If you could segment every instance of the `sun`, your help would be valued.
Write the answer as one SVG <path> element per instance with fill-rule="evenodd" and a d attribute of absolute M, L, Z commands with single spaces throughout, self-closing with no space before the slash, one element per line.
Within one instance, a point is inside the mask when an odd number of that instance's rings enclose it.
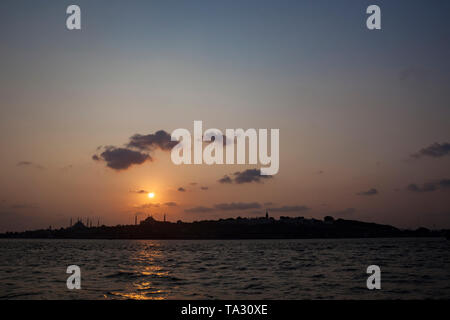
<path fill-rule="evenodd" d="M 155 195 L 153 192 L 149 192 L 151 193 L 148 193 L 148 197 L 152 199 L 153 197 L 154 199 Z"/>

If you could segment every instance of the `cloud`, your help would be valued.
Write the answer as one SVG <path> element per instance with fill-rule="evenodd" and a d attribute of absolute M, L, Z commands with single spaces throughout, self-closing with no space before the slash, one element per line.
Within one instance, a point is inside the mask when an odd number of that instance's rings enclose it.
<path fill-rule="evenodd" d="M 207 190 L 210 188 L 206 186 L 200 186 L 199 183 L 195 182 L 191 182 L 190 184 L 189 182 L 189 185 L 194 187 L 197 186 L 199 186 L 197 187 L 201 190 Z"/>
<path fill-rule="evenodd" d="M 177 190 L 180 192 L 186 192 L 186 189 L 182 187 L 179 187 Z"/>
<path fill-rule="evenodd" d="M 91 159 L 98 161 L 105 161 L 107 166 L 115 170 L 123 170 L 127 169 L 133 165 L 141 164 L 147 161 L 152 161 L 151 156 L 147 154 L 125 148 L 117 148 L 112 146 L 108 146 L 100 155 L 94 155 Z"/>
<path fill-rule="evenodd" d="M 213 205 L 213 207 L 198 206 L 193 208 L 183 210 L 187 213 L 208 213 L 216 211 L 234 211 L 253 210 L 249 213 L 256 213 L 260 214 L 264 212 L 260 210 L 258 212 L 257 209 L 262 209 L 262 205 L 257 202 L 233 202 L 229 203 L 220 203 Z M 267 209 L 272 212 L 298 212 L 310 210 L 308 207 L 300 205 L 293 206 L 285 206 L 279 207 L 271 208 Z"/>
<path fill-rule="evenodd" d="M 160 206 L 160 204 L 158 203 L 147 203 L 142 205 L 136 206 L 133 208 L 140 209 L 144 209 L 155 208 L 159 208 Z"/>
<path fill-rule="evenodd" d="M 223 203 L 217 204 L 213 207 L 218 210 L 229 211 L 239 210 L 258 209 L 262 207 L 258 202 L 244 203 L 241 202 L 237 203 L 231 202 L 233 203 Z"/>
<path fill-rule="evenodd" d="M 154 161 L 149 152 L 158 149 L 165 151 L 169 151 L 179 142 L 175 141 L 171 141 L 171 137 L 165 130 L 160 130 L 155 133 L 146 135 L 136 134 L 129 138 L 129 142 L 124 147 L 104 146 L 100 146 L 97 148 L 97 152 L 104 150 L 100 155 L 94 154 L 91 158 L 96 161 L 105 161 L 108 167 L 117 170 L 123 170 L 127 169 L 132 165 L 138 165 L 148 161 Z"/>
<path fill-rule="evenodd" d="M 264 179 L 269 179 L 273 177 L 270 175 L 261 175 L 260 173 L 260 169 L 249 169 L 242 172 L 237 172 L 233 174 L 235 175 L 234 182 L 238 184 L 239 184 L 255 182 L 260 183 Z"/>
<path fill-rule="evenodd" d="M 373 188 L 372 188 L 367 191 L 363 191 L 355 194 L 362 196 L 368 196 L 377 195 L 378 193 L 377 189 Z"/>
<path fill-rule="evenodd" d="M 227 175 L 225 175 L 225 176 L 217 181 L 220 183 L 225 184 L 232 183 L 232 179 Z"/>
<path fill-rule="evenodd" d="M 416 192 L 427 192 L 436 191 L 437 189 L 436 185 L 432 183 L 427 183 L 422 186 L 424 187 L 420 187 L 415 184 L 412 184 L 408 185 L 406 189 L 409 191 Z"/>
<path fill-rule="evenodd" d="M 167 202 L 163 204 L 166 206 L 171 207 L 177 206 L 177 203 L 173 202 Z"/>
<path fill-rule="evenodd" d="M 232 202 L 233 203 L 222 203 L 216 204 L 212 207 L 199 206 L 192 208 L 184 210 L 185 212 L 190 213 L 209 213 L 217 210 L 220 211 L 236 211 L 243 210 L 256 209 L 260 209 L 261 205 L 260 204 L 256 202 L 252 202 L 248 203 L 240 202 L 236 203 Z"/>
<path fill-rule="evenodd" d="M 17 166 L 28 166 L 33 165 L 33 163 L 29 161 L 19 161 L 17 164 Z"/>
<path fill-rule="evenodd" d="M 421 186 L 419 186 L 416 184 L 411 184 L 406 187 L 407 190 L 413 192 L 431 192 L 444 189 L 450 189 L 450 179 L 440 179 L 442 180 L 425 183 Z"/>
<path fill-rule="evenodd" d="M 233 183 L 240 184 L 256 182 L 257 183 L 263 183 L 264 178 L 265 179 L 270 179 L 274 177 L 270 175 L 261 175 L 260 169 L 248 169 L 246 170 L 241 172 L 237 172 L 233 173 L 234 178 L 232 178 L 228 175 L 226 175 L 222 178 L 218 180 L 219 183 L 226 184 Z"/>
<path fill-rule="evenodd" d="M 450 179 L 443 179 L 439 181 L 439 186 L 442 188 L 450 188 Z"/>
<path fill-rule="evenodd" d="M 136 134 L 131 137 L 129 143 L 126 145 L 131 148 L 136 148 L 140 150 L 153 150 L 158 148 L 165 151 L 169 151 L 179 142 L 175 141 L 171 141 L 171 135 L 164 130 L 160 130 L 155 133 L 146 135 Z"/>
<path fill-rule="evenodd" d="M 423 148 L 416 153 L 412 154 L 411 157 L 417 159 L 418 159 L 422 157 L 426 157 L 439 158 L 448 155 L 450 155 L 450 143 L 446 143 L 439 144 L 441 143 L 434 143 L 427 147 Z"/>
<path fill-rule="evenodd" d="M 32 163 L 34 162 L 26 161 L 19 161 L 17 164 L 18 167 L 32 167 L 38 169 L 45 169 L 44 167 L 38 164 Z"/>
<path fill-rule="evenodd" d="M 213 212 L 214 210 L 213 208 L 201 206 L 197 206 L 189 209 L 185 209 L 184 212 L 189 213 L 206 213 Z"/>
<path fill-rule="evenodd" d="M 140 194 L 148 194 L 149 192 L 150 191 L 142 190 L 138 190 L 134 191 L 130 191 L 130 192 Z"/>
<path fill-rule="evenodd" d="M 293 206 L 285 206 L 269 208 L 268 209 L 269 212 L 298 212 L 310 210 L 310 208 L 306 206 L 300 205 L 297 205 Z"/>

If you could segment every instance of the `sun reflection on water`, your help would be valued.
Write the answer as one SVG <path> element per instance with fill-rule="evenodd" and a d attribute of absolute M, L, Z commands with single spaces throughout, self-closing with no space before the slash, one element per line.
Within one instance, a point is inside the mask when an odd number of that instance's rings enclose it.
<path fill-rule="evenodd" d="M 110 294 L 117 297 L 124 299 L 137 300 L 162 300 L 166 299 L 165 297 L 161 296 L 148 296 L 149 292 L 144 293 L 146 294 L 141 294 L 132 292 L 128 293 L 115 292 L 111 292 Z M 157 290 L 159 291 L 151 292 L 151 294 L 157 294 L 163 291 L 161 290 Z M 106 296 L 105 294 L 105 298 L 109 298 Z"/>
<path fill-rule="evenodd" d="M 164 252 L 161 251 L 160 244 L 156 241 L 152 241 L 143 245 L 143 249 L 138 251 L 132 256 L 129 259 L 132 265 L 128 265 L 127 271 L 123 273 L 131 280 L 132 278 L 134 281 L 125 286 L 123 292 L 115 290 L 108 293 L 113 297 L 120 299 L 147 300 L 165 300 L 170 294 L 170 289 L 161 289 L 161 285 L 165 288 L 170 287 L 170 279 L 169 271 L 165 269 L 161 262 L 164 261 Z"/>

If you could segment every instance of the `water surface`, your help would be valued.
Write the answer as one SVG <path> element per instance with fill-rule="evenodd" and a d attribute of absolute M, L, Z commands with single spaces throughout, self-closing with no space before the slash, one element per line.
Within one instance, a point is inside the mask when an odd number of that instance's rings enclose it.
<path fill-rule="evenodd" d="M 450 241 L 434 238 L 430 239 L 337 239 L 315 240 L 113 240 L 0 239 L 0 299 L 259 299 L 450 299 Z M 81 266 L 82 290 L 68 290 L 66 286 L 66 267 L 73 264 Z M 381 290 L 368 290 L 366 286 L 366 267 L 373 264 L 379 265 L 382 271 Z"/>

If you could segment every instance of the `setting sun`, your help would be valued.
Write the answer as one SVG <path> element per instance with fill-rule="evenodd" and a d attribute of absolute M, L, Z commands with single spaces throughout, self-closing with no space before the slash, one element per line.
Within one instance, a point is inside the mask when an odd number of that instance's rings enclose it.
<path fill-rule="evenodd" d="M 148 193 L 148 195 L 149 198 L 154 198 L 155 196 L 156 195 L 152 192 Z"/>

